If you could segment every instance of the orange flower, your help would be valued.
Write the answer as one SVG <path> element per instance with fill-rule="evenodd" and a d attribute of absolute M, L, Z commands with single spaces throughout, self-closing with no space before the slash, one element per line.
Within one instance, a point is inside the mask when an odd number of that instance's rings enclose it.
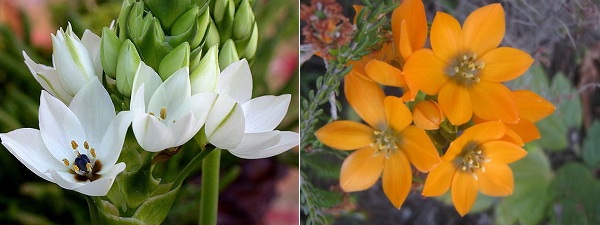
<path fill-rule="evenodd" d="M 413 110 L 414 124 L 418 127 L 425 130 L 435 130 L 439 129 L 439 126 L 445 119 L 444 115 L 436 102 L 429 100 L 419 102 L 414 106 Z"/>
<path fill-rule="evenodd" d="M 324 126 L 315 133 L 316 137 L 324 144 L 340 150 L 350 150 L 359 149 L 345 159 L 341 168 L 340 181 L 341 188 L 345 191 L 349 192 L 365 190 L 374 185 L 382 175 L 384 193 L 397 209 L 402 205 L 411 188 L 412 178 L 410 162 L 418 170 L 424 172 L 431 170 L 440 162 L 440 158 L 434 146 L 425 132 L 411 124 L 412 118 L 409 110 L 399 98 L 392 96 L 386 97 L 380 87 L 375 83 L 369 82 L 354 74 L 350 74 L 345 77 L 345 93 L 349 103 L 369 126 L 353 121 L 335 121 Z"/>
<path fill-rule="evenodd" d="M 418 91 L 410 91 L 415 89 L 411 83 L 407 83 L 402 72 L 402 68 L 405 62 L 414 51 L 423 47 L 425 43 L 427 34 L 427 23 L 424 6 L 421 0 L 406 0 L 393 11 L 391 22 L 392 27 L 393 43 L 385 43 L 379 51 L 364 57 L 360 60 L 351 62 L 354 72 L 368 80 L 374 81 L 387 86 L 401 87 L 404 91 L 402 98 L 405 101 L 413 101 Z M 361 8 L 354 6 L 358 13 Z"/>
<path fill-rule="evenodd" d="M 462 216 L 469 212 L 479 191 L 484 194 L 491 196 L 506 196 L 512 194 L 514 187 L 513 172 L 507 164 L 514 162 L 524 157 L 528 153 L 511 141 L 504 140 L 508 134 L 506 128 L 503 123 L 495 121 L 475 125 L 465 130 L 463 134 L 451 143 L 440 164 L 430 172 L 426 180 L 422 195 L 427 196 L 439 196 L 445 193 L 451 186 L 452 200 L 457 211 Z"/>
<path fill-rule="evenodd" d="M 524 143 L 526 143 L 540 138 L 541 136 L 537 127 L 533 124 L 548 116 L 553 113 L 556 107 L 554 105 L 532 91 L 524 90 L 519 90 L 513 92 L 520 118 L 519 122 L 512 124 L 504 123 L 508 128 L 521 138 Z M 487 121 L 474 116 L 474 123 L 482 123 Z"/>
<path fill-rule="evenodd" d="M 485 120 L 500 120 L 507 123 L 515 123 L 519 121 L 517 106 L 509 89 L 500 83 L 514 79 L 524 73 L 534 61 L 529 54 L 518 49 L 506 47 L 498 47 L 504 36 L 505 28 L 504 10 L 500 4 L 490 4 L 474 11 L 466 19 L 462 28 L 456 19 L 446 13 L 438 12 L 435 17 L 431 28 L 430 37 L 432 49 L 422 49 L 413 53 L 404 67 L 404 72 L 408 83 L 412 83 L 415 87 L 429 95 L 438 95 L 438 102 L 442 110 L 450 122 L 455 125 L 463 124 L 469 121 L 473 114 Z"/>

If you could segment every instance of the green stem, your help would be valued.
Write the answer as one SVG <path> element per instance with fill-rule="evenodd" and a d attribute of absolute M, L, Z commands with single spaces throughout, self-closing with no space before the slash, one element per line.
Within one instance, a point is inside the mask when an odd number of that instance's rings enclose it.
<path fill-rule="evenodd" d="M 181 185 L 186 177 L 194 170 L 196 169 L 198 165 L 202 164 L 202 160 L 210 153 L 216 149 L 216 148 L 212 149 L 209 149 L 203 150 L 191 160 L 181 172 L 175 180 L 172 185 L 171 189 L 173 189 Z"/>
<path fill-rule="evenodd" d="M 200 219 L 199 224 L 206 225 L 217 225 L 217 216 L 219 188 L 219 180 L 220 162 L 221 150 L 211 152 L 203 161 L 202 168 L 201 198 L 200 201 Z"/>

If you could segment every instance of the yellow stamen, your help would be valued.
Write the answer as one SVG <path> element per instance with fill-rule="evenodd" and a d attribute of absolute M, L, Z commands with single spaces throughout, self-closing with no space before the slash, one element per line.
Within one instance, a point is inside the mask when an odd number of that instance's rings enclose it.
<path fill-rule="evenodd" d="M 75 172 L 76 172 L 80 171 L 79 167 L 77 165 L 73 165 L 72 168 Z"/>
<path fill-rule="evenodd" d="M 74 140 L 71 141 L 71 146 L 73 150 L 77 149 L 78 147 L 78 145 L 76 141 Z"/>
<path fill-rule="evenodd" d="M 91 154 L 93 158 L 97 158 L 96 157 L 95 149 L 93 148 L 90 149 L 90 154 Z"/>
<path fill-rule="evenodd" d="M 62 160 L 65 165 L 68 166 L 71 164 L 69 162 L 66 158 Z"/>
<path fill-rule="evenodd" d="M 160 118 L 163 120 L 165 120 L 167 116 L 167 109 L 165 108 L 161 108 L 160 113 Z"/>
<path fill-rule="evenodd" d="M 89 145 L 87 141 L 84 141 L 84 147 L 85 149 L 89 149 Z"/>
<path fill-rule="evenodd" d="M 86 166 L 87 171 L 90 172 L 92 171 L 92 167 L 91 163 L 87 163 Z"/>

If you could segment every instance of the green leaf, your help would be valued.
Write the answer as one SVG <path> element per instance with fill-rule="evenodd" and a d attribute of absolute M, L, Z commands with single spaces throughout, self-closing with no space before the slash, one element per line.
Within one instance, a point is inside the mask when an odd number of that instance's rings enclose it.
<path fill-rule="evenodd" d="M 550 224 L 600 224 L 600 208 L 597 204 L 600 198 L 600 182 L 593 177 L 588 168 L 579 163 L 570 163 L 563 166 L 557 171 L 557 175 L 551 187 L 555 198 L 551 208 L 548 208 L 548 213 L 551 219 Z"/>
<path fill-rule="evenodd" d="M 161 224 L 166 217 L 170 210 L 177 195 L 180 186 L 176 187 L 176 188 L 165 193 L 160 193 L 156 194 L 145 201 L 136 211 L 132 217 L 142 221 L 148 225 L 157 225 Z M 159 190 L 170 190 L 170 185 L 163 185 Z"/>
<path fill-rule="evenodd" d="M 597 120 L 592 123 L 592 124 L 587 131 L 586 139 L 583 142 L 583 161 L 592 169 L 596 168 L 600 168 L 600 137 L 600 122 Z"/>
<path fill-rule="evenodd" d="M 495 222 L 499 225 L 519 223 L 523 225 L 534 224 L 538 224 L 543 220 L 546 209 L 550 203 L 551 197 L 548 192 L 549 186 L 553 176 L 548 160 L 542 150 L 538 146 L 527 145 L 526 148 L 533 147 L 528 151 L 528 155 L 524 158 L 510 165 L 513 171 L 515 182 L 514 193 L 510 196 L 503 198 L 495 209 Z"/>

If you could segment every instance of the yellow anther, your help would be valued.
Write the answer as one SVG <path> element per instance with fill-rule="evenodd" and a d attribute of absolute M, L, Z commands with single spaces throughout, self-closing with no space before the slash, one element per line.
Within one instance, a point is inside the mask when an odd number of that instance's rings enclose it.
<path fill-rule="evenodd" d="M 457 66 L 454 67 L 454 72 L 457 73 L 460 71 L 460 68 Z"/>
<path fill-rule="evenodd" d="M 72 168 L 75 172 L 79 172 L 80 170 L 78 166 L 77 165 L 73 165 Z"/>
<path fill-rule="evenodd" d="M 91 163 L 87 163 L 86 166 L 87 171 L 90 172 L 92 171 L 92 167 Z"/>
<path fill-rule="evenodd" d="M 87 141 L 84 141 L 84 147 L 85 149 L 89 149 L 89 145 Z"/>
<path fill-rule="evenodd" d="M 65 165 L 68 166 L 70 165 L 69 161 L 66 159 L 64 159 L 62 160 Z"/>
<path fill-rule="evenodd" d="M 476 173 L 472 173 L 473 177 L 477 182 L 478 179 L 478 175 L 477 177 Z"/>
<path fill-rule="evenodd" d="M 71 146 L 73 150 L 77 149 L 78 147 L 78 145 L 76 141 L 74 140 L 71 141 Z"/>
<path fill-rule="evenodd" d="M 167 116 L 167 109 L 165 108 L 161 108 L 160 113 L 160 118 L 163 120 L 165 120 Z"/>
<path fill-rule="evenodd" d="M 90 154 L 91 154 L 93 158 L 97 158 L 96 157 L 95 149 L 93 148 L 90 149 Z"/>
<path fill-rule="evenodd" d="M 152 112 L 147 113 L 152 116 L 154 116 L 154 113 Z"/>

